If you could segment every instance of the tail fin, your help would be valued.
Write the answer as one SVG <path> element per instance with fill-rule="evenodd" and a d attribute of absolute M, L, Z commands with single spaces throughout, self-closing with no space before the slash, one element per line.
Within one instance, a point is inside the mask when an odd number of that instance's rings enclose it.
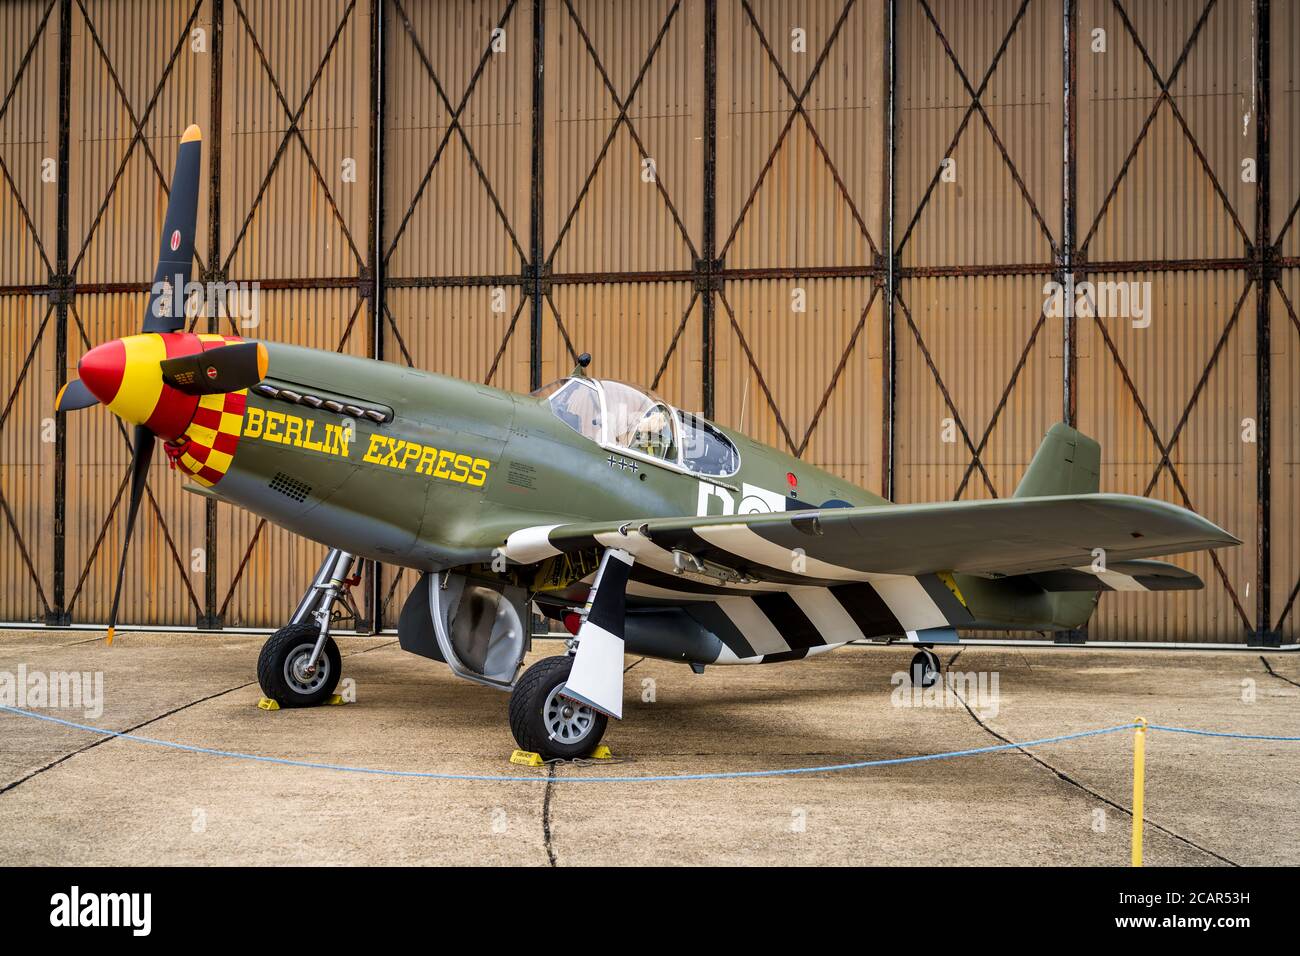
<path fill-rule="evenodd" d="M 1015 491 L 1013 497 L 1035 497 L 1056 495 L 1089 494 L 1099 492 L 1100 444 L 1064 423 L 1057 423 L 1050 428 Z M 1055 626 L 1062 629 L 1075 629 L 1085 626 L 1096 606 L 1100 593 L 1097 589 L 1057 592 L 1046 586 L 1053 611 L 1052 615 Z"/>
<path fill-rule="evenodd" d="M 1063 423 L 1057 423 L 1050 428 L 1014 493 L 1014 497 L 1032 497 L 1097 493 L 1099 489 L 1100 445 L 1094 440 Z"/>

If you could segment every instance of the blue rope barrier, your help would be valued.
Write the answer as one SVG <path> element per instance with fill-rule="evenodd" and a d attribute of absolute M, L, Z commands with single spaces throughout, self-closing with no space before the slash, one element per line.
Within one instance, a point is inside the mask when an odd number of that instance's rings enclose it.
<path fill-rule="evenodd" d="M 1172 733 L 1211 737 L 1251 740 L 1295 742 L 1300 741 L 1300 736 L 1282 736 L 1243 734 L 1202 730 L 1198 729 L 1150 724 L 1147 729 Z"/>
<path fill-rule="evenodd" d="M 933 754 L 807 767 L 691 774 L 562 777 L 509 775 L 463 774 L 371 768 L 306 761 L 201 747 L 100 728 L 0 704 L 1 711 L 111 738 L 198 754 L 304 768 L 384 776 L 475 782 L 567 782 L 612 783 L 675 782 L 787 776 L 801 774 L 826 773 L 981 755 L 1109 734 L 1135 728 L 1138 724 L 1132 723 L 1028 741 Z"/>
<path fill-rule="evenodd" d="M 1027 741 L 932 754 L 816 766 L 749 771 L 659 775 L 555 777 L 536 775 L 461 774 L 362 767 L 299 760 L 203 747 L 100 728 L 1 704 L 0 711 L 98 735 L 190 753 L 310 769 L 383 776 L 473 782 L 512 783 L 548 781 L 561 782 L 615 783 L 680 782 L 752 778 L 764 778 L 845 771 L 984 755 L 1110 734 L 1139 727 L 1136 722 Z M 1300 737 L 1239 734 L 1151 724 L 1149 730 L 1234 739 L 1280 741 L 1300 741 Z"/>

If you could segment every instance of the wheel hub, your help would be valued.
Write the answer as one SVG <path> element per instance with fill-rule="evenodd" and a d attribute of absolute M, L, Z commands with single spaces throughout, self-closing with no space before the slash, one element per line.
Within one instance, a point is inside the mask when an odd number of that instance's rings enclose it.
<path fill-rule="evenodd" d="M 940 663 L 937 655 L 929 649 L 924 649 L 917 652 L 912 662 L 911 669 L 911 677 L 913 686 L 928 688 L 934 685 L 939 678 Z"/>
<path fill-rule="evenodd" d="M 564 743 L 573 744 L 581 741 L 591 732 L 595 719 L 595 713 L 590 707 L 576 703 L 559 695 L 560 687 L 556 687 L 549 694 L 543 706 L 543 722 L 550 739 Z"/>
<path fill-rule="evenodd" d="M 307 667 L 315 644 L 302 644 L 294 649 L 286 658 L 284 672 L 285 680 L 301 694 L 311 694 L 324 685 L 329 676 L 329 664 L 327 656 L 322 654 L 314 667 Z"/>

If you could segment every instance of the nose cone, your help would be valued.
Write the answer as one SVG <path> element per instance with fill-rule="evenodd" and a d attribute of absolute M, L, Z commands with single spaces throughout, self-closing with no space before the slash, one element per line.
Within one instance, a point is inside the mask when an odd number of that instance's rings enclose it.
<path fill-rule="evenodd" d="M 143 334 L 108 342 L 89 351 L 79 362 L 79 374 L 86 387 L 115 415 L 129 423 L 144 425 L 163 439 L 173 439 L 183 434 L 193 417 L 198 397 L 185 395 L 165 385 L 162 376 L 161 362 L 177 354 L 184 354 L 201 349 L 198 339 L 180 335 Z"/>
<path fill-rule="evenodd" d="M 115 340 L 97 346 L 83 356 L 78 366 L 79 376 L 90 392 L 106 406 L 110 406 L 121 390 L 126 370 L 126 349 L 122 340 Z"/>

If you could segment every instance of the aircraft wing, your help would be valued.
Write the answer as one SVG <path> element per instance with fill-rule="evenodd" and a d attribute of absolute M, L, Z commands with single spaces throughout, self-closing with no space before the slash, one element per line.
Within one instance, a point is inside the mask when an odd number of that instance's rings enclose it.
<path fill-rule="evenodd" d="M 1106 564 L 1241 544 L 1237 538 L 1191 511 L 1166 502 L 1121 494 L 1086 494 L 915 504 L 801 510 L 732 516 L 631 519 L 620 522 L 575 523 L 522 529 L 510 535 L 503 550 L 509 559 L 529 564 L 563 553 L 594 547 L 618 547 L 655 566 L 672 559 L 680 570 L 693 570 L 692 561 L 737 573 L 756 582 L 796 585 L 803 583 L 870 580 L 875 575 L 916 575 L 954 571 L 989 577 L 1063 572 L 1091 566 L 1102 548 Z"/>
<path fill-rule="evenodd" d="M 531 565 L 577 551 L 604 549 L 592 585 L 591 608 L 577 632 L 578 651 L 563 694 L 616 717 L 621 715 L 626 594 L 680 606 L 674 632 L 703 634 L 719 643 L 718 660 L 785 661 L 858 639 L 897 634 L 924 646 L 958 641 L 956 628 L 979 623 L 948 571 L 994 578 L 1024 576 L 1069 590 L 1195 588 L 1201 583 L 1194 575 L 1141 559 L 1240 543 L 1236 538 L 1192 512 L 1169 503 L 1133 496 L 1096 493 L 940 503 L 819 509 L 713 517 L 687 517 L 537 526 L 510 533 L 503 550 L 508 559 Z"/>

